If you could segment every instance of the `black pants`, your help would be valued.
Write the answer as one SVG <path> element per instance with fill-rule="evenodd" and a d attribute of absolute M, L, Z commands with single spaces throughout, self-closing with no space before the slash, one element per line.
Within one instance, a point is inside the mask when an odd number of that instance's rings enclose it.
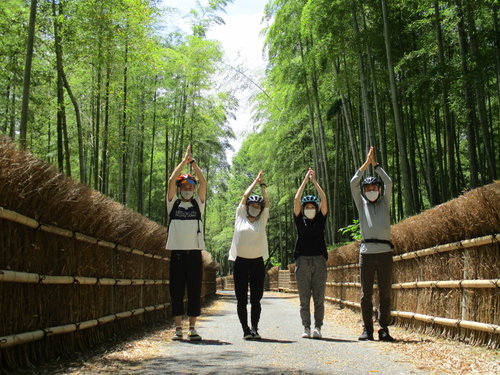
<path fill-rule="evenodd" d="M 172 307 L 172 316 L 180 316 L 184 315 L 184 299 L 185 289 L 187 288 L 188 305 L 187 314 L 190 317 L 198 317 L 201 313 L 201 308 L 200 304 L 202 277 L 203 272 L 201 250 L 174 250 L 171 252 L 170 267 L 170 292 Z"/>
<path fill-rule="evenodd" d="M 262 298 L 264 289 L 265 269 L 263 258 L 261 257 L 253 259 L 249 259 L 237 257 L 234 266 L 234 278 L 235 292 L 237 300 L 237 311 L 240 322 L 243 328 L 248 327 L 247 307 L 248 299 L 248 285 L 250 285 L 251 319 L 252 327 L 257 327 L 260 319 L 261 310 L 261 306 L 260 302 Z"/>
<path fill-rule="evenodd" d="M 391 252 L 374 254 L 360 254 L 360 266 L 362 291 L 361 296 L 361 306 L 364 328 L 369 332 L 373 332 L 373 304 L 372 300 L 374 279 L 375 273 L 377 274 L 377 281 L 379 293 L 379 301 L 380 305 L 379 312 L 379 323 L 382 328 L 387 328 L 392 321 L 391 314 L 391 295 L 392 273 L 392 267 L 393 261 Z"/>

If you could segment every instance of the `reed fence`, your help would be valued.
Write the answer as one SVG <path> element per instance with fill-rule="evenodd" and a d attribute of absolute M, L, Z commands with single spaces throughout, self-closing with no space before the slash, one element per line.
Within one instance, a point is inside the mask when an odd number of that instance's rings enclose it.
<path fill-rule="evenodd" d="M 468 192 L 457 198 L 392 226 L 393 241 L 395 245 L 393 275 L 392 314 L 397 325 L 497 349 L 500 345 L 500 183 L 494 183 Z M 359 242 L 355 242 L 329 252 L 327 285 L 325 298 L 329 301 L 356 309 L 360 308 Z M 290 278 L 288 291 L 292 291 L 294 266 L 289 264 Z M 273 287 L 280 291 L 280 284 Z M 373 296 L 377 301 L 377 292 Z"/>
<path fill-rule="evenodd" d="M 165 322 L 169 317 L 170 298 L 168 288 L 169 251 L 165 250 L 166 229 L 97 192 L 61 174 L 53 167 L 16 148 L 7 138 L 0 138 L 0 364 L 0 368 L 12 368 L 34 364 L 41 360 L 69 355 L 150 325 Z M 204 297 L 215 293 L 215 266 L 204 251 L 204 271 L 202 293 Z"/>

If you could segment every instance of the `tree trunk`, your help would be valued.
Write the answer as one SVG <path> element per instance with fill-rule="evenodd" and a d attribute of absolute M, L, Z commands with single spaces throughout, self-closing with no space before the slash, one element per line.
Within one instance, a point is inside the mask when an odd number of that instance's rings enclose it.
<path fill-rule="evenodd" d="M 127 197 L 126 194 L 126 183 L 127 161 L 127 117 L 128 105 L 127 101 L 128 77 L 128 37 L 125 42 L 124 70 L 123 75 L 123 88 L 124 92 L 123 103 L 122 117 L 121 134 L 121 142 L 120 153 L 121 157 L 120 166 L 120 181 L 119 185 L 120 195 L 120 201 L 122 204 L 126 204 Z"/>
<path fill-rule="evenodd" d="M 356 51 L 358 64 L 358 70 L 360 81 L 362 110 L 363 114 L 363 120 L 366 136 L 366 142 L 364 151 L 368 152 L 370 146 L 375 146 L 376 142 L 373 127 L 373 123 L 370 105 L 368 85 L 367 81 L 365 64 L 362 52 L 362 48 L 360 47 L 361 39 L 358 23 L 356 5 L 354 0 L 351 0 L 352 20 L 355 37 L 358 42 L 356 47 Z"/>
<path fill-rule="evenodd" d="M 478 176 L 479 167 L 476 152 L 476 140 L 475 129 L 477 121 L 473 101 L 473 96 L 469 81 L 466 78 L 464 84 L 464 95 L 467 117 L 467 137 L 469 164 L 471 179 L 470 183 L 472 188 L 479 185 Z M 463 14 L 459 3 L 457 7 L 459 10 L 459 16 L 458 29 L 460 48 L 462 73 L 465 78 L 469 76 L 469 70 L 467 62 L 467 57 L 468 49 L 465 31 L 464 28 L 464 23 Z"/>
<path fill-rule="evenodd" d="M 101 153 L 101 165 L 102 183 L 100 191 L 107 195 L 109 192 L 109 176 L 108 149 L 109 127 L 109 107 L 110 85 L 110 80 L 111 68 L 109 59 L 109 55 L 108 58 L 106 72 L 105 96 L 104 101 L 104 113 L 103 134 L 102 138 L 103 143 Z"/>
<path fill-rule="evenodd" d="M 397 141 L 399 151 L 399 155 L 402 172 L 403 188 L 403 193 L 405 205 L 405 212 L 406 216 L 411 216 L 416 212 L 413 204 L 413 187 L 411 183 L 411 179 L 410 168 L 408 160 L 407 153 L 405 134 L 400 111 L 398 90 L 396 84 L 394 69 L 394 65 L 392 59 L 389 25 L 388 21 L 387 12 L 386 0 L 381 0 L 384 29 L 384 36 L 387 59 L 387 64 L 391 89 L 391 97 L 394 117 L 396 129 Z"/>
<path fill-rule="evenodd" d="M 448 70 L 445 58 L 444 49 L 444 43 L 442 34 L 440 13 L 438 0 L 434 0 L 435 25 L 439 57 L 439 62 L 443 76 L 441 83 L 442 102 L 444 114 L 444 119 L 446 134 L 448 156 L 449 176 L 449 191 L 446 195 L 447 198 L 454 197 L 457 195 L 457 189 L 456 166 L 453 149 L 453 144 L 454 140 L 452 136 L 453 132 L 450 107 L 449 104 L 449 93 Z"/>
<path fill-rule="evenodd" d="M 21 148 L 26 149 L 27 143 L 27 127 L 29 107 L 30 86 L 31 80 L 31 72 L 35 34 L 35 28 L 37 5 L 37 0 L 31 0 L 30 15 L 28 31 L 26 54 L 23 82 L 23 91 L 21 115 L 20 128 L 20 142 Z"/>
<path fill-rule="evenodd" d="M 472 57 L 476 64 L 475 63 L 474 85 L 475 94 L 481 128 L 482 136 L 487 158 L 487 164 L 489 172 L 489 181 L 496 179 L 496 164 L 495 155 L 492 144 L 492 137 L 489 131 L 488 126 L 486 103 L 486 97 L 484 87 L 483 71 L 486 67 L 482 63 L 482 59 L 479 53 L 476 28 L 473 13 L 470 2 L 466 2 L 465 9 L 465 13 L 468 27 L 467 27 Z"/>
<path fill-rule="evenodd" d="M 148 218 L 149 216 L 151 219 L 152 195 L 153 171 L 154 165 L 155 137 L 156 135 L 156 127 L 157 105 L 157 86 L 158 76 L 155 77 L 154 86 L 153 109 L 152 130 L 152 134 L 150 158 L 149 178 L 148 201 Z"/>
<path fill-rule="evenodd" d="M 65 136 L 65 109 L 64 98 L 63 71 L 62 55 L 61 46 L 61 39 L 59 33 L 59 23 L 56 8 L 56 0 L 52 0 L 52 9 L 54 33 L 54 38 L 56 57 L 57 81 L 57 139 L 58 161 L 58 167 L 61 172 L 64 170 L 64 158 L 65 154 L 64 150 Z"/>

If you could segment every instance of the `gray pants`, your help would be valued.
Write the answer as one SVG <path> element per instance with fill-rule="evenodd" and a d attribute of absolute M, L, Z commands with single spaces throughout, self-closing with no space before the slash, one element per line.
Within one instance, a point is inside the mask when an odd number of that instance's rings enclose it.
<path fill-rule="evenodd" d="M 312 294 L 314 305 L 314 311 L 315 327 L 319 328 L 323 325 L 324 311 L 324 301 L 327 273 L 326 260 L 324 256 L 321 255 L 317 256 L 300 256 L 296 261 L 296 267 L 295 271 L 297 286 L 299 291 L 300 305 L 300 313 L 303 327 L 311 327 L 310 300 Z"/>

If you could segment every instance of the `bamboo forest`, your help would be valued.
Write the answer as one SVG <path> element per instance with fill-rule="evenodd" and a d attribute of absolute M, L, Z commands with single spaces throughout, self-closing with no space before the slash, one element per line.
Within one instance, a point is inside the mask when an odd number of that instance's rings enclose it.
<path fill-rule="evenodd" d="M 182 159 L 188 144 L 207 181 L 207 203 L 203 222 L 207 249 L 218 264 L 220 276 L 232 272 L 227 258 L 233 234 L 235 210 L 244 192 L 262 169 L 270 200 L 270 216 L 267 230 L 270 256 L 268 265 L 285 267 L 292 262 L 296 233 L 293 217 L 293 199 L 308 169 L 313 168 L 328 200 L 327 243 L 330 251 L 356 238 L 357 213 L 349 188 L 350 179 L 365 160 L 369 147 L 374 146 L 377 160 L 393 179 L 392 224 L 500 178 L 500 37 L 497 0 L 268 0 L 261 23 L 266 68 L 262 76 L 253 81 L 244 71 L 228 67 L 221 43 L 209 37 L 210 28 L 224 23 L 225 10 L 233 0 L 199 1 L 187 16 L 190 32 L 167 26 L 175 11 L 156 0 L 2 0 L 0 7 L 0 133 L 74 179 L 161 224 L 166 225 L 166 190 L 170 174 Z M 235 133 L 230 124 L 241 104 L 234 90 L 252 85 L 252 118 L 240 148 L 232 150 Z"/>

